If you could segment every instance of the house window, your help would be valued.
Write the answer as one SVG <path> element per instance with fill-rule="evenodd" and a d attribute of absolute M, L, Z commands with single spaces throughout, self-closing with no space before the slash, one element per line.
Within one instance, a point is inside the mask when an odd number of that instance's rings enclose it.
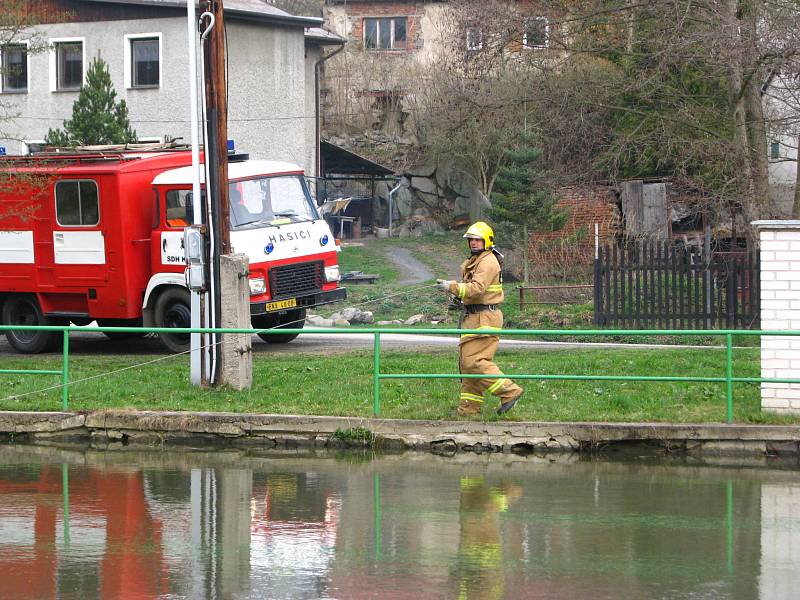
<path fill-rule="evenodd" d="M 364 47 L 367 49 L 405 49 L 407 46 L 407 19 L 404 17 L 397 17 L 393 18 L 364 18 Z"/>
<path fill-rule="evenodd" d="M 772 141 L 770 145 L 770 159 L 780 159 L 780 142 L 776 141 Z"/>
<path fill-rule="evenodd" d="M 484 36 L 483 31 L 479 28 L 475 27 L 471 27 L 466 29 L 466 38 L 467 50 L 472 51 L 480 50 L 483 48 Z"/>
<path fill-rule="evenodd" d="M 76 90 L 81 87 L 83 80 L 83 41 L 61 41 L 54 44 L 55 66 L 55 90 Z"/>
<path fill-rule="evenodd" d="M 549 20 L 545 17 L 533 17 L 525 20 L 523 38 L 523 46 L 526 48 L 546 48 L 549 44 L 549 29 L 550 31 Z"/>
<path fill-rule="evenodd" d="M 92 226 L 99 224 L 99 213 L 98 190 L 96 182 L 92 180 L 70 180 L 57 182 L 55 186 L 56 213 L 58 224 L 64 226 Z"/>
<path fill-rule="evenodd" d="M 2 57 L 2 92 L 16 93 L 27 92 L 28 88 L 28 53 L 27 46 L 23 44 L 11 44 L 3 47 L 1 51 Z"/>
<path fill-rule="evenodd" d="M 126 36 L 125 57 L 126 61 L 125 86 L 131 88 L 144 87 L 159 87 L 161 77 L 161 39 L 160 34 L 140 34 Z"/>

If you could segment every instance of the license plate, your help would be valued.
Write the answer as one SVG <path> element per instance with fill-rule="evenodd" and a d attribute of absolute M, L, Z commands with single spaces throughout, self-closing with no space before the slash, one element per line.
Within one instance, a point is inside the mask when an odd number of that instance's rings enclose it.
<path fill-rule="evenodd" d="M 265 303 L 265 311 L 267 312 L 281 310 L 296 307 L 297 305 L 297 300 L 293 298 L 293 299 Z"/>

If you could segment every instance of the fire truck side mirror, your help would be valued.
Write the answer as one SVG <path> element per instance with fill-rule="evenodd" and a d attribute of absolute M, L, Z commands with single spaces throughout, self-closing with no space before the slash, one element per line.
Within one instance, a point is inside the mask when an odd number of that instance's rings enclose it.
<path fill-rule="evenodd" d="M 191 290 L 199 292 L 204 291 L 206 287 L 205 268 L 205 237 L 199 225 L 192 227 L 187 227 L 184 231 L 184 247 L 187 267 L 185 273 L 187 287 Z"/>

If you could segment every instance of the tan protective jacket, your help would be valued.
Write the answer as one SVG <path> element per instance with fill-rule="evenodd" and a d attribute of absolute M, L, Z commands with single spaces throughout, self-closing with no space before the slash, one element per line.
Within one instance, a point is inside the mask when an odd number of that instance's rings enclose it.
<path fill-rule="evenodd" d="M 491 250 L 486 250 L 480 254 L 472 256 L 461 265 L 462 275 L 462 282 L 451 282 L 449 292 L 461 300 L 465 304 L 469 305 L 478 304 L 498 304 L 504 301 L 503 287 L 501 281 L 501 269 L 498 259 Z"/>

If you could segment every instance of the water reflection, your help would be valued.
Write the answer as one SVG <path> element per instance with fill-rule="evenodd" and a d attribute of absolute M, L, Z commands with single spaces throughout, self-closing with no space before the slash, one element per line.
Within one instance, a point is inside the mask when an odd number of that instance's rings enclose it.
<path fill-rule="evenodd" d="M 503 598 L 505 593 L 503 543 L 501 527 L 501 515 L 508 511 L 510 503 L 522 495 L 522 489 L 518 484 L 503 482 L 496 486 L 487 485 L 484 477 L 462 477 L 460 483 L 460 534 L 457 566 L 458 580 L 458 598 L 466 600 L 480 598 L 491 600 Z"/>
<path fill-rule="evenodd" d="M 609 463 L 562 458 L 556 460 L 514 457 L 356 456 L 178 452 L 124 453 L 0 446 L 0 598 L 144 598 L 415 598 L 497 599 L 502 598 L 789 598 L 800 583 L 800 490 L 795 471 L 710 467 L 688 464 Z"/>

